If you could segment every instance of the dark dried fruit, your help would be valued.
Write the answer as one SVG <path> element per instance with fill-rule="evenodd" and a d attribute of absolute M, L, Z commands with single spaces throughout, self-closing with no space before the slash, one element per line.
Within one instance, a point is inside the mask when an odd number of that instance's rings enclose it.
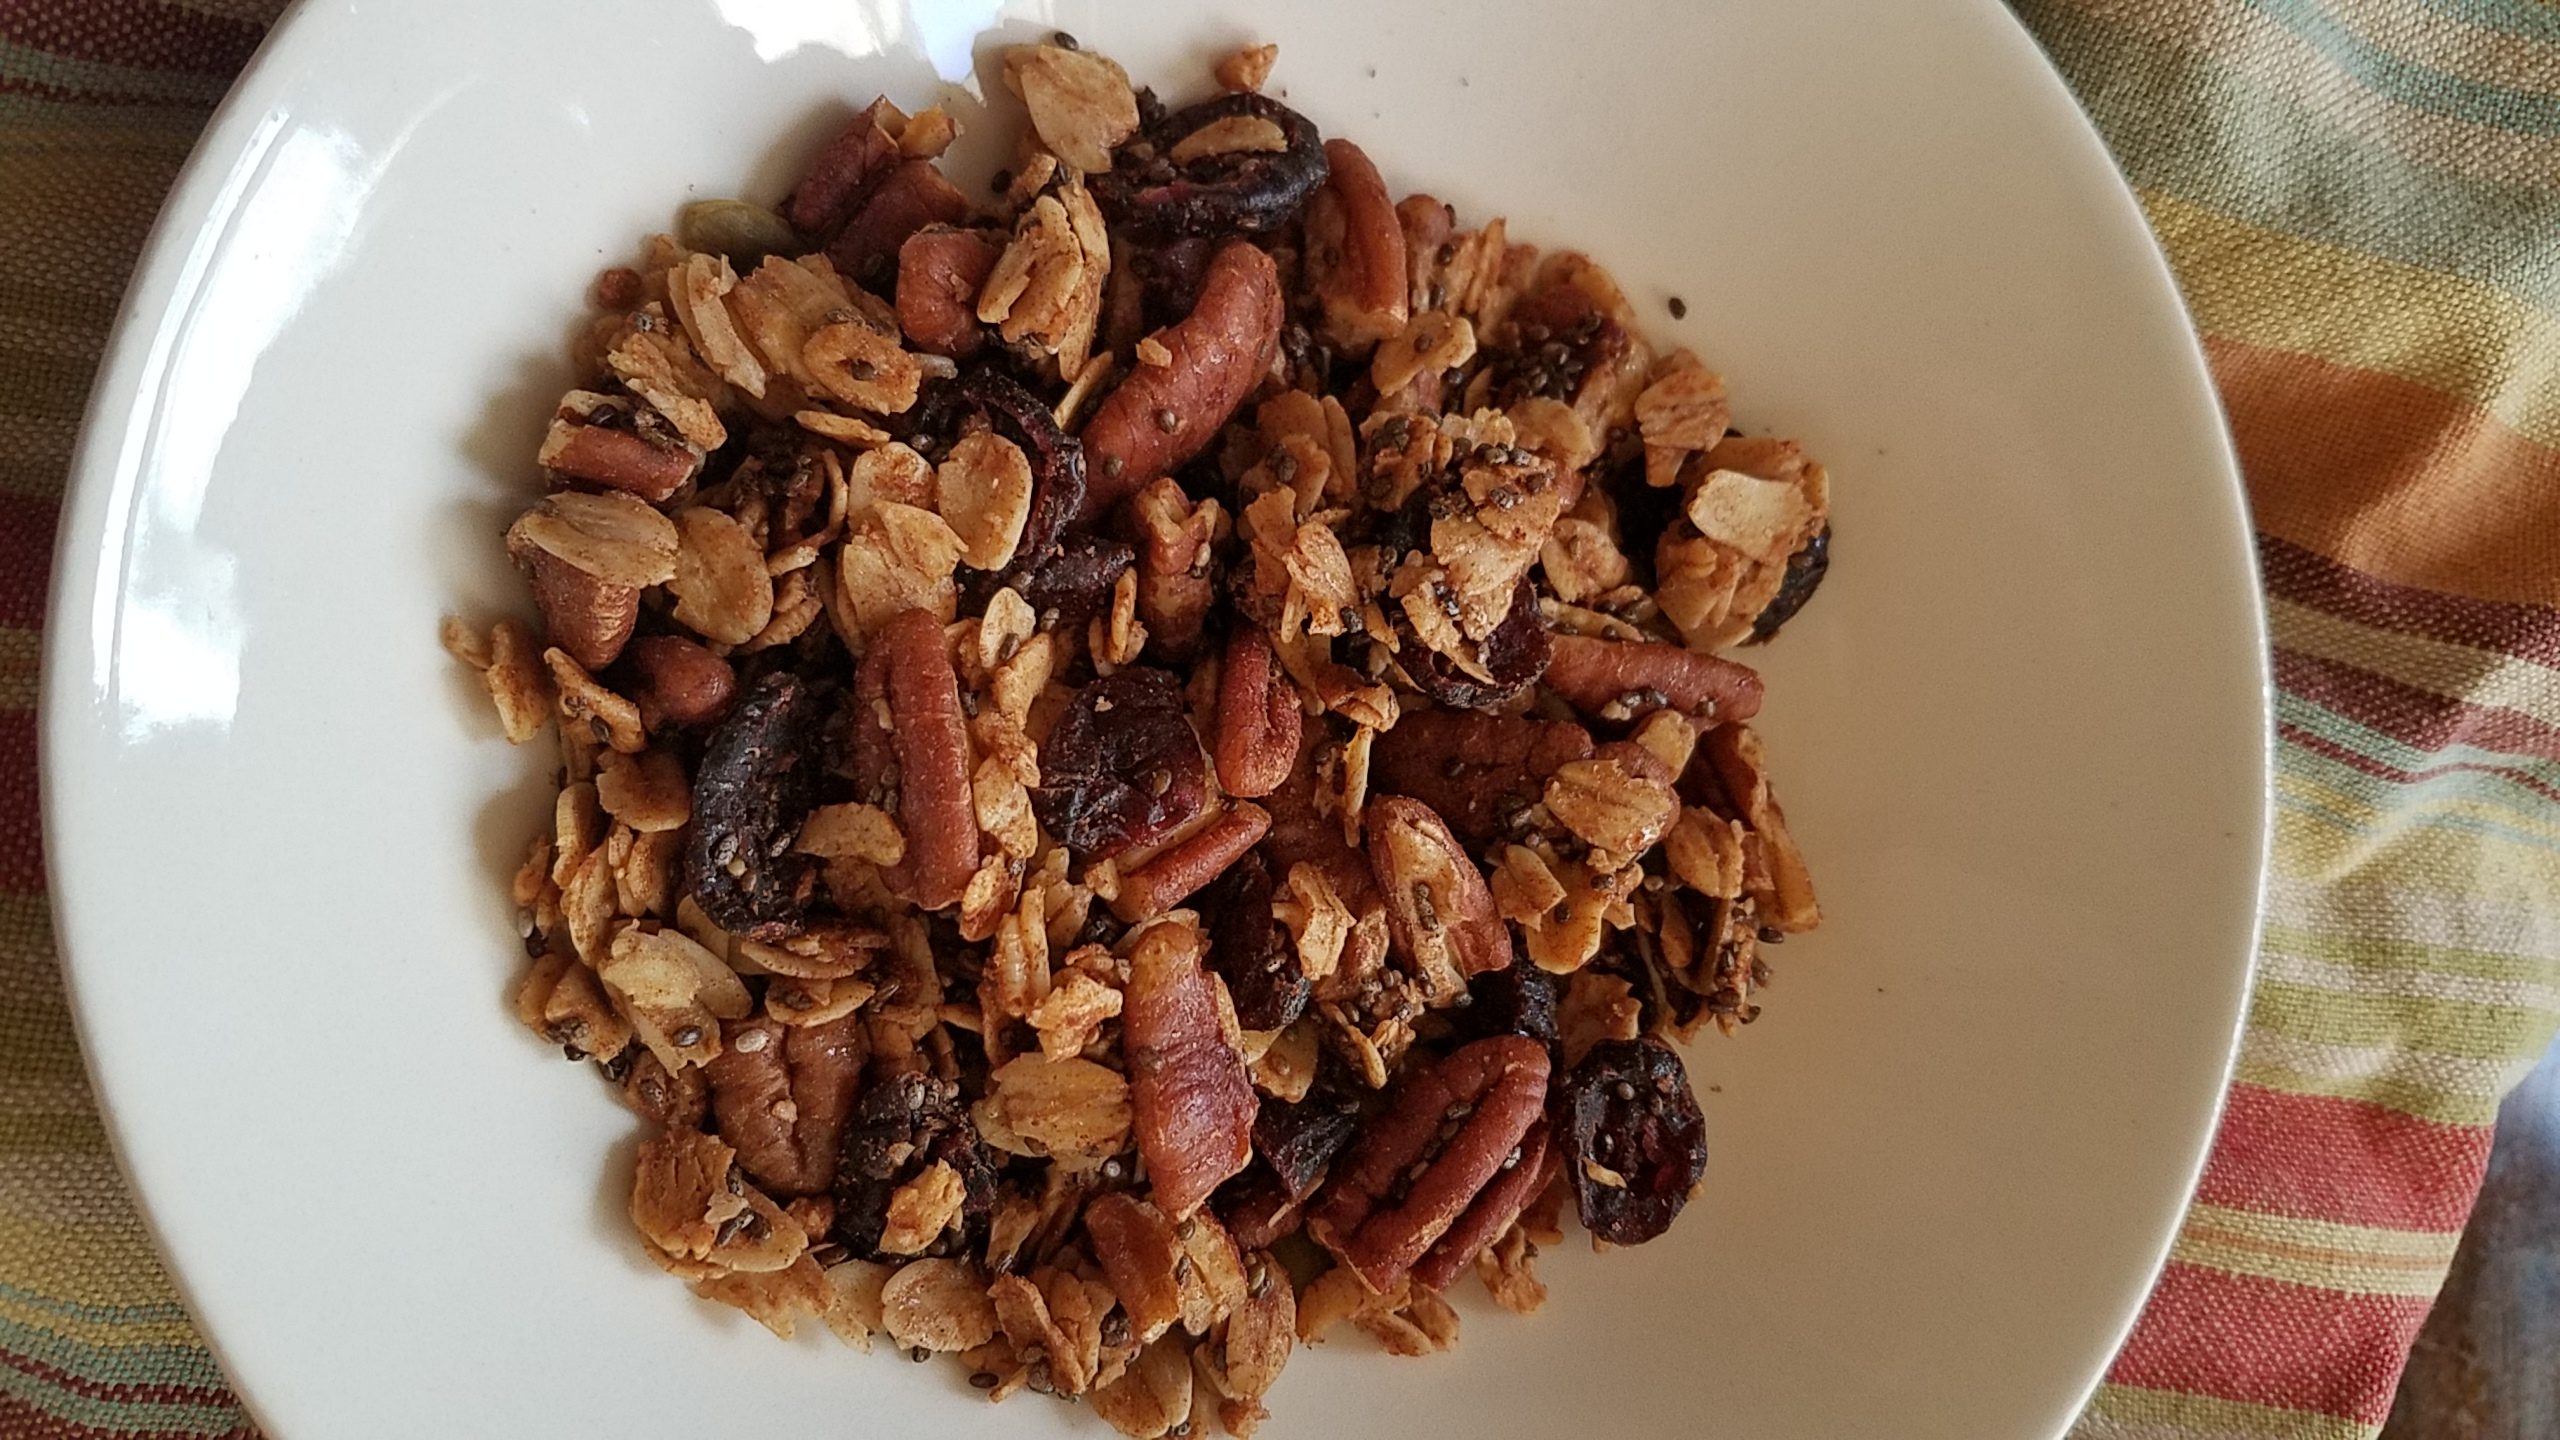
<path fill-rule="evenodd" d="M 1053 558 L 1063 526 L 1082 509 L 1087 489 L 1086 459 L 1083 444 L 1060 429 L 1049 406 L 1004 372 L 981 364 L 948 381 L 928 382 L 900 431 L 912 439 L 948 443 L 972 416 L 983 419 L 995 433 L 1020 448 L 1031 464 L 1033 491 L 1030 513 L 1006 576 L 1021 577 L 1035 574 Z"/>
<path fill-rule="evenodd" d="M 1507 703 L 1538 681 L 1549 667 L 1553 641 L 1530 582 L 1524 577 L 1516 588 L 1514 603 L 1503 621 L 1478 646 L 1476 659 L 1492 678 L 1485 679 L 1469 674 L 1424 644 L 1409 639 L 1399 647 L 1398 656 L 1418 688 L 1442 705 L 1464 709 L 1491 709 Z"/>
<path fill-rule="evenodd" d="M 1303 1203 L 1321 1183 L 1332 1162 L 1358 1130 L 1357 1114 L 1350 1106 L 1317 1098 L 1293 1105 L 1264 1103 L 1253 1130 L 1255 1152 L 1266 1162 L 1291 1201 Z"/>
<path fill-rule="evenodd" d="M 684 849 L 684 881 L 707 917 L 731 933 L 765 942 L 786 939 L 800 932 L 816 880 L 816 862 L 791 846 L 816 797 L 823 756 L 819 742 L 826 718 L 823 697 L 796 676 L 778 671 L 757 681 L 710 735 L 694 783 L 691 824 Z"/>
<path fill-rule="evenodd" d="M 972 1232 L 982 1231 L 996 1198 L 996 1174 L 990 1156 L 960 1104 L 957 1085 L 911 1071 L 883 1079 L 863 1094 L 845 1131 L 833 1190 L 837 1207 L 834 1236 L 858 1257 L 877 1258 L 891 1199 L 899 1186 L 939 1162 L 948 1163 L 963 1181 L 963 1224 Z"/>
<path fill-rule="evenodd" d="M 1525 954 L 1517 956 L 1509 967 L 1476 975 L 1469 982 L 1469 1004 L 1456 1015 L 1458 1034 L 1472 1038 L 1513 1033 L 1553 1046 L 1558 1041 L 1558 980 L 1534 964 Z"/>
<path fill-rule="evenodd" d="M 1253 1030 L 1277 1030 L 1293 1022 L 1305 1009 L 1311 988 L 1300 966 L 1293 938 L 1273 914 L 1274 884 L 1265 861 L 1257 854 L 1244 857 L 1226 872 L 1206 909 L 1212 917 L 1208 963 L 1227 984 L 1240 1027 Z"/>
<path fill-rule="evenodd" d="M 1591 756 L 1594 746 L 1589 732 L 1574 723 L 1456 710 L 1409 711 L 1374 743 L 1371 784 L 1376 790 L 1414 797 L 1429 806 L 1470 846 L 1481 846 L 1510 832 L 1513 819 L 1541 799 L 1545 782 L 1561 765 Z"/>
<path fill-rule="evenodd" d="M 1566 1079 L 1562 1095 L 1568 1170 L 1583 1223 L 1596 1237 L 1617 1245 L 1641 1244 L 1663 1233 L 1684 1208 L 1707 1163 L 1703 1118 L 1677 1053 L 1657 1040 L 1604 1041 L 1594 1047 Z"/>
<path fill-rule="evenodd" d="M 1135 564 L 1135 551 L 1128 544 L 1088 534 L 1070 534 L 1063 536 L 1052 555 L 1035 569 L 1018 573 L 1012 582 L 1036 613 L 1057 612 L 1063 622 L 1075 627 L 1107 604 L 1121 574 Z"/>
<path fill-rule="evenodd" d="M 1757 644 L 1768 640 L 1808 602 L 1827 574 L 1832 529 L 1827 525 L 1789 558 L 1779 591 L 1754 622 L 1748 643 Z"/>
<path fill-rule="evenodd" d="M 1265 233 L 1289 222 L 1329 173 L 1321 136 L 1308 118 L 1269 97 L 1250 93 L 1225 96 L 1171 113 L 1117 153 L 1113 170 L 1090 181 L 1096 203 L 1114 224 L 1151 238 Z M 1242 117 L 1268 120 L 1279 127 L 1287 146 L 1280 152 L 1241 151 L 1203 157 L 1177 168 L 1167 156 L 1186 137 L 1217 121 Z"/>
<path fill-rule="evenodd" d="M 1168 671 L 1136 666 L 1087 684 L 1059 717 L 1040 751 L 1041 786 L 1032 793 L 1040 822 L 1083 860 L 1105 858 L 1133 845 L 1155 841 L 1198 814 L 1206 802 L 1208 762 L 1188 719 L 1181 681 Z"/>

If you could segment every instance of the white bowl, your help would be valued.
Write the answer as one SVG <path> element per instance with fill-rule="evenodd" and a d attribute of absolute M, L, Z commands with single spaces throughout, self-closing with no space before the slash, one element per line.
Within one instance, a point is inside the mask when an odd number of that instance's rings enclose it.
<path fill-rule="evenodd" d="M 59 920 L 89 1057 L 142 1201 L 226 1367 L 279 1438 L 1098 1433 L 1092 1414 L 1031 1398 L 992 1410 L 950 1368 L 778 1342 L 651 1268 L 620 1214 L 633 1124 L 600 1084 L 524 1035 L 503 1003 L 520 958 L 503 882 L 548 793 L 545 755 L 508 749 L 435 638 L 438 617 L 521 605 L 496 535 L 532 489 L 531 457 L 590 278 L 693 195 L 775 195 L 837 117 L 878 90 L 922 104 L 989 42 L 1062 24 L 1175 95 L 1203 85 L 1206 58 L 1252 36 L 1283 43 L 1277 83 L 1325 129 L 1359 138 L 1398 187 L 1427 188 L 1536 242 L 1593 250 L 1674 336 L 1730 375 L 1743 421 L 1802 438 L 1836 476 L 1838 559 L 1829 585 L 1765 660 L 1770 748 L 1831 923 L 1781 952 L 1765 1018 L 1691 1050 L 1715 1148 L 1704 1195 L 1669 1237 L 1640 1253 L 1552 1255 L 1547 1311 L 1522 1321 L 1471 1303 L 1457 1354 L 1408 1363 L 1342 1340 L 1292 1365 L 1270 1434 L 2050 1437 L 2075 1413 L 2148 1288 L 2209 1137 L 2245 992 L 2265 831 L 2265 667 L 2242 503 L 2201 359 L 2138 210 L 2032 43 L 1993 0 L 1729 0 L 1680 6 L 1023 3 L 1019 0 L 628 0 L 614 7 L 309 0 L 222 111 L 164 215 L 104 371 L 66 524 L 48 661 L 46 803 Z"/>

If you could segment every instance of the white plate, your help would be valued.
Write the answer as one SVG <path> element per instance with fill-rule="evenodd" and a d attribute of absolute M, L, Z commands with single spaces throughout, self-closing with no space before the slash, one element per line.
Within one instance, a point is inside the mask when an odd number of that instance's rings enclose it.
<path fill-rule="evenodd" d="M 944 1366 L 780 1344 L 652 1269 L 620 1215 L 633 1124 L 595 1080 L 524 1035 L 502 1001 L 520 961 L 503 884 L 547 792 L 544 758 L 501 744 L 473 686 L 436 648 L 437 618 L 521 604 L 496 535 L 531 490 L 531 456 L 590 277 L 691 195 L 775 195 L 834 118 L 880 89 L 922 104 L 997 24 L 1018 38 L 1061 23 L 1178 95 L 1237 39 L 1277 37 L 1289 99 L 1376 155 L 1392 182 L 1511 216 L 1515 237 L 1596 250 L 1661 325 L 1730 374 L 1745 423 L 1803 437 L 1837 477 L 1839 556 L 1830 585 L 1766 659 L 1770 745 L 1831 923 L 1783 952 L 1762 1023 L 1692 1050 L 1716 1148 L 1705 1195 L 1670 1237 L 1640 1254 L 1551 1256 L 1549 1309 L 1523 1322 L 1471 1305 L 1457 1355 L 1404 1363 L 1340 1342 L 1291 1367 L 1273 1435 L 1693 1434 L 1744 1437 L 2049 1437 L 2073 1415 L 2147 1290 L 2208 1140 L 2244 996 L 2265 830 L 2265 668 L 2243 507 L 2204 367 L 2138 210 L 2032 43 L 1993 0 L 1727 0 L 1595 10 L 1547 1 L 1114 5 L 1003 0 L 629 0 L 614 6 L 311 0 L 224 108 L 165 214 L 103 374 L 65 529 L 48 664 L 46 802 L 59 920 L 88 1055 L 144 1204 L 227 1368 L 279 1438 L 1097 1433 L 1091 1414 L 1030 1399 L 991 1411 Z"/>

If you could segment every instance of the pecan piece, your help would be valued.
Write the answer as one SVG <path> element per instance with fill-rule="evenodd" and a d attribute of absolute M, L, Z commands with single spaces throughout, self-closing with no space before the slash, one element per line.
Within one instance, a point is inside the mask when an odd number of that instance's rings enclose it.
<path fill-rule="evenodd" d="M 1115 1191 L 1096 1198 L 1085 1210 L 1084 1221 L 1094 1254 L 1141 1343 L 1163 1334 L 1180 1316 L 1180 1284 L 1176 1275 L 1183 1249 L 1176 1226 L 1159 1207 L 1126 1192 Z"/>
<path fill-rule="evenodd" d="M 1153 923 L 1135 942 L 1122 1019 L 1124 1057 L 1131 1077 L 1138 1147 L 1150 1174 L 1157 1203 L 1175 1218 L 1190 1214 L 1218 1184 L 1241 1170 L 1250 1158 L 1250 1132 L 1259 1103 L 1243 1060 L 1228 1040 L 1221 1023 L 1216 981 L 1202 966 L 1203 937 L 1196 925 L 1177 920 Z"/>
<path fill-rule="evenodd" d="M 526 575 L 550 642 L 591 671 L 603 669 L 618 658 L 637 626 L 641 592 L 638 588 L 599 580 L 548 552 L 528 547 L 516 556 Z"/>
<path fill-rule="evenodd" d="M 1202 452 L 1271 366 L 1286 313 L 1279 276 L 1269 255 L 1243 239 L 1229 239 L 1213 252 L 1189 317 L 1150 336 L 1168 352 L 1169 364 L 1136 366 L 1099 406 L 1080 437 L 1090 459 L 1087 492 L 1077 518 L 1089 520 L 1105 513 L 1122 498 Z"/>
<path fill-rule="evenodd" d="M 890 872 L 891 883 L 902 888 L 919 907 L 933 911 L 957 903 L 979 864 L 979 835 L 970 776 L 970 745 L 956 677 L 939 623 L 930 611 L 909 609 L 890 621 L 863 662 L 857 678 L 858 742 L 878 746 L 883 734 L 895 765 L 900 827 L 907 841 L 904 857 Z"/>
<path fill-rule="evenodd" d="M 1541 1118 L 1521 1142 L 1515 1156 L 1506 1158 L 1505 1169 L 1482 1191 L 1459 1218 L 1412 1269 L 1412 1280 L 1419 1289 L 1441 1292 L 1516 1222 L 1521 1212 L 1554 1178 L 1557 1168 L 1549 1124 Z"/>
<path fill-rule="evenodd" d="M 1219 781 L 1229 794 L 1253 798 L 1269 795 L 1286 781 L 1297 758 L 1304 719 L 1295 686 L 1280 666 L 1269 642 L 1257 628 L 1241 624 L 1227 641 L 1220 676 L 1214 752 Z"/>
<path fill-rule="evenodd" d="M 1337 137 L 1324 143 L 1330 176 L 1308 201 L 1305 219 L 1304 261 L 1309 283 L 1323 306 L 1325 338 L 1356 352 L 1404 331 L 1409 315 L 1405 236 L 1398 213 L 1374 164 L 1355 143 Z"/>
<path fill-rule="evenodd" d="M 930 224 L 957 224 L 969 217 L 970 202 L 929 159 L 903 160 L 877 182 L 859 209 L 827 245 L 827 256 L 840 273 L 861 285 L 877 287 L 888 279 L 905 240 Z"/>
<path fill-rule="evenodd" d="M 823 150 L 786 202 L 785 212 L 794 227 L 804 235 L 829 238 L 851 218 L 877 182 L 900 159 L 897 137 L 890 132 L 889 120 L 897 111 L 884 96 L 864 108 Z"/>
<path fill-rule="evenodd" d="M 1746 720 L 1758 712 L 1762 697 L 1762 680 L 1756 672 L 1730 660 L 1663 643 L 1618 641 L 1558 633 L 1543 683 L 1584 714 L 1610 720 L 1630 720 L 1656 709 L 1667 708 L 1724 722 Z"/>
<path fill-rule="evenodd" d="M 976 317 L 976 298 L 1000 252 L 999 246 L 978 231 L 933 225 L 913 234 L 901 246 L 895 302 L 901 329 L 912 344 L 925 351 L 960 359 L 974 353 L 984 340 L 984 329 Z"/>
<path fill-rule="evenodd" d="M 735 1147 L 748 1174 L 774 1194 L 790 1197 L 826 1194 L 832 1185 L 843 1131 L 850 1114 L 867 1050 L 862 1023 L 851 1015 L 816 1025 L 788 1027 L 769 1019 L 753 1018 L 728 1025 L 722 1053 L 703 1066 L 720 1135 Z"/>
<path fill-rule="evenodd" d="M 1120 878 L 1118 890 L 1109 906 L 1123 922 L 1136 923 L 1165 913 L 1218 878 L 1259 842 L 1270 827 L 1270 815 L 1259 806 L 1239 802 L 1191 836 Z"/>
<path fill-rule="evenodd" d="M 1393 946 L 1421 986 L 1427 1004 L 1446 1005 L 1465 993 L 1468 976 L 1508 967 L 1514 958 L 1510 937 L 1477 865 L 1437 815 L 1423 803 L 1404 796 L 1376 796 L 1369 801 L 1366 820 L 1370 865 L 1385 903 Z"/>
<path fill-rule="evenodd" d="M 1410 710 L 1374 743 L 1372 785 L 1382 791 L 1409 796 L 1431 807 L 1466 844 L 1479 846 L 1504 834 L 1518 815 L 1539 800 L 1545 781 L 1563 765 L 1590 756 L 1594 747 L 1590 733 L 1576 723 L 1458 710 Z"/>
<path fill-rule="evenodd" d="M 577 391 L 566 402 L 548 432 L 537 461 L 556 477 L 588 486 L 625 491 L 653 504 L 665 502 L 700 470 L 702 453 L 672 435 L 645 435 L 636 430 L 629 404 Z M 572 407 L 584 404 L 583 414 Z"/>
<path fill-rule="evenodd" d="M 1524 1036 L 1498 1036 L 1470 1043 L 1402 1084 L 1386 1112 L 1369 1127 L 1337 1170 L 1311 1217 L 1310 1231 L 1376 1292 L 1390 1291 L 1460 1219 L 1493 1179 L 1523 1162 L 1518 1152 L 1543 1113 L 1550 1067 L 1547 1050 Z M 1432 1155 L 1433 1144 L 1453 1122 L 1458 1127 Z M 1394 1201 L 1398 1188 L 1417 1166 L 1421 1171 Z"/>
<path fill-rule="evenodd" d="M 727 712 L 736 692 L 736 676 L 729 662 L 693 641 L 673 636 L 651 636 L 632 640 L 624 649 L 621 662 L 629 681 L 622 687 L 640 709 L 644 725 L 653 732 L 666 725 L 689 729 L 715 721 Z"/>

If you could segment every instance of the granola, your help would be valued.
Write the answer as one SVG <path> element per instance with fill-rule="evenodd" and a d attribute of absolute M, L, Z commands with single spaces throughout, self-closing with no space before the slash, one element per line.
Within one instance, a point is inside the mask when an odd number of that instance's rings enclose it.
<path fill-rule="evenodd" d="M 956 1355 L 991 1400 L 1028 1390 L 1083 1402 L 1128 1436 L 1253 1435 L 1293 1350 L 1357 1331 L 1397 1356 L 1445 1352 L 1460 1338 L 1446 1288 L 1473 1273 L 1502 1310 L 1536 1312 L 1568 1202 L 1597 1244 L 1639 1244 L 1675 1221 L 1706 1165 L 1704 1121 L 1673 1042 L 1757 1018 L 1775 945 L 1822 913 L 1753 728 L 1764 686 L 1726 650 L 1766 640 L 1808 600 L 1830 563 L 1829 473 L 1792 440 L 1738 432 L 1726 380 L 1690 351 L 1655 347 L 1622 287 L 1585 255 L 1542 252 L 1425 194 L 1395 198 L 1367 154 L 1264 92 L 1277 46 L 1233 50 L 1178 110 L 1064 35 L 1006 51 L 1000 74 L 1029 117 L 990 196 L 967 196 L 941 173 L 959 121 L 874 100 L 775 205 L 705 199 L 598 282 L 575 382 L 532 443 L 544 487 L 504 534 L 542 623 L 447 621 L 441 635 L 519 745 L 556 726 L 557 799 L 511 883 L 528 963 L 512 1003 L 540 1041 L 599 1067 L 642 1121 L 629 1214 L 655 1263 L 784 1336 L 812 1318 L 854 1347 Z"/>

